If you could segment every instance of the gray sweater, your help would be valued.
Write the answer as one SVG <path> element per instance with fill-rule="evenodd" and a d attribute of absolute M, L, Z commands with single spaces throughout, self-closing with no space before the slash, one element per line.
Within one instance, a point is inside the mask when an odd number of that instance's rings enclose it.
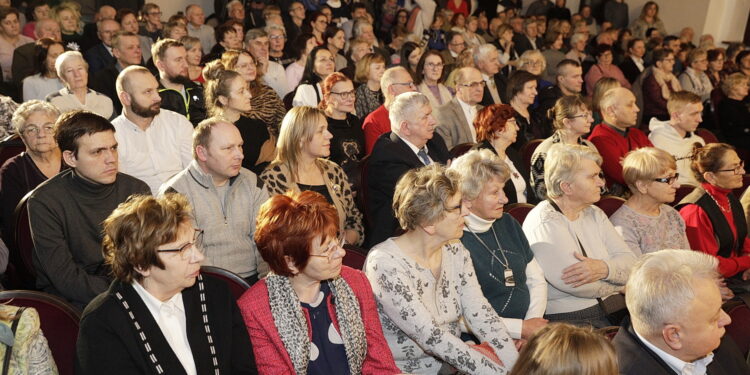
<path fill-rule="evenodd" d="M 120 203 L 124 202 L 132 194 L 151 194 L 150 190 L 144 182 L 126 174 L 118 173 L 115 183 L 104 185 L 86 180 L 78 175 L 73 168 L 58 174 L 37 187 L 28 200 L 28 212 L 34 246 L 33 261 L 37 274 L 36 286 L 44 291 L 66 299 L 79 307 L 83 307 L 98 294 L 103 292 L 110 286 L 109 269 L 103 264 L 102 245 L 102 223 Z"/>
<path fill-rule="evenodd" d="M 204 231 L 204 247 L 206 258 L 205 264 L 227 269 L 245 278 L 256 275 L 263 277 L 268 271 L 267 264 L 260 255 L 254 241 L 255 221 L 259 208 L 268 198 L 268 193 L 256 175 L 243 167 L 237 175 L 229 180 L 228 187 L 222 198 L 214 185 L 211 176 L 203 172 L 194 159 L 188 167 L 167 181 L 160 189 L 159 194 L 162 195 L 168 192 L 177 192 L 185 195 L 191 203 L 196 226 Z"/>

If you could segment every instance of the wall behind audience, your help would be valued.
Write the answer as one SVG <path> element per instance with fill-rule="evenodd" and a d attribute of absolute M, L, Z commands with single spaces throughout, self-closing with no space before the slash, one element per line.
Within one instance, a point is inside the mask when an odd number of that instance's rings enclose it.
<path fill-rule="evenodd" d="M 696 45 L 701 34 L 709 33 L 713 35 L 718 45 L 722 41 L 742 41 L 750 8 L 750 0 L 657 0 L 660 6 L 660 14 L 668 33 L 677 34 L 684 26 L 691 26 L 696 32 L 695 41 Z M 151 0 L 160 6 L 166 18 L 178 11 L 184 11 L 185 6 L 191 3 L 196 3 L 202 5 L 207 16 L 213 13 L 213 0 Z M 631 23 L 639 16 L 642 6 L 649 0 L 626 0 L 629 5 Z M 580 0 L 568 0 L 567 5 L 575 13 L 578 9 Z M 524 0 L 526 6 L 534 0 Z"/>

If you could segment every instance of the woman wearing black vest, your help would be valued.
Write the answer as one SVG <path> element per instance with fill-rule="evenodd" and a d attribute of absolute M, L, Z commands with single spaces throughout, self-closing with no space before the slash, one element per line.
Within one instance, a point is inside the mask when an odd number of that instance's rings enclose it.
<path fill-rule="evenodd" d="M 745 215 L 738 198 L 732 193 L 733 189 L 741 187 L 743 183 L 744 163 L 738 156 L 733 146 L 723 143 L 712 143 L 695 150 L 691 168 L 701 185 L 680 202 L 680 213 L 686 223 L 686 233 L 692 249 L 716 256 L 719 262 L 719 272 L 726 278 L 750 279 L 750 243 L 747 239 L 747 227 Z"/>

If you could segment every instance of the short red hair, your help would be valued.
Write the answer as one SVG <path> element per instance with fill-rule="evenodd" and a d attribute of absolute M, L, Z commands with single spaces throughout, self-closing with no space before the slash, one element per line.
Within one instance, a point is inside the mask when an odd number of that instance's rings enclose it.
<path fill-rule="evenodd" d="M 477 141 L 481 142 L 486 140 L 493 141 L 495 132 L 504 130 L 507 121 L 515 117 L 517 113 L 510 105 L 504 104 L 492 104 L 481 109 L 477 114 L 474 121 L 474 126 L 476 130 L 477 137 Z"/>
<path fill-rule="evenodd" d="M 262 205 L 258 213 L 254 239 L 261 255 L 273 272 L 281 276 L 295 276 L 286 261 L 285 257 L 290 257 L 298 271 L 304 269 L 309 261 L 313 239 L 318 235 L 323 240 L 336 237 L 338 230 L 338 212 L 321 194 L 310 191 L 302 192 L 288 192 L 283 195 L 276 195 L 272 197 Z"/>
<path fill-rule="evenodd" d="M 350 79 L 343 74 L 339 72 L 335 72 L 330 74 L 325 78 L 321 84 L 322 98 L 319 104 L 319 109 L 326 111 L 325 110 L 328 104 L 325 98 L 331 91 L 334 85 L 340 82 L 351 81 Z"/>

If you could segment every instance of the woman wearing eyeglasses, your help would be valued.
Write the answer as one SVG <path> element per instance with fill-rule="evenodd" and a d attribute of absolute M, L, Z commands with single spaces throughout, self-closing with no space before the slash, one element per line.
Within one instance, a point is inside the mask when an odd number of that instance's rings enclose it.
<path fill-rule="evenodd" d="M 278 157 L 259 175 L 270 194 L 283 194 L 288 191 L 299 191 L 312 190 L 324 196 L 338 211 L 339 226 L 345 234 L 347 243 L 358 245 L 362 243 L 364 236 L 362 221 L 362 215 L 354 203 L 354 195 L 347 175 L 338 164 L 328 159 L 331 153 L 331 140 L 333 136 L 328 130 L 328 123 L 324 112 L 320 109 L 305 106 L 292 108 L 284 118 L 277 143 Z"/>
<path fill-rule="evenodd" d="M 322 84 L 323 98 L 319 107 L 324 111 L 328 122 L 328 130 L 332 135 L 329 160 L 341 166 L 351 182 L 356 184 L 359 179 L 358 172 L 358 163 L 365 155 L 364 133 L 361 126 L 362 122 L 357 116 L 353 115 L 355 99 L 355 92 L 353 82 L 343 74 L 335 71 L 325 79 Z"/>
<path fill-rule="evenodd" d="M 520 151 L 523 146 L 530 140 L 540 138 L 546 138 L 551 134 L 551 130 L 545 129 L 537 119 L 532 116 L 530 109 L 534 102 L 537 96 L 538 82 L 539 77 L 525 70 L 519 70 L 511 74 L 506 90 L 510 105 L 512 106 L 516 113 L 515 117 L 519 130 L 517 138 L 512 146 L 515 150 Z"/>
<path fill-rule="evenodd" d="M 186 198 L 178 194 L 168 194 L 163 197 L 135 196 L 118 206 L 104 222 L 103 246 L 107 265 L 111 267 L 115 279 L 108 290 L 95 298 L 87 307 L 82 316 L 77 344 L 76 374 L 88 374 L 257 374 L 252 347 L 237 304 L 225 282 L 200 274 L 200 266 L 204 258 L 201 242 L 203 231 L 193 228 L 190 206 Z"/>
<path fill-rule="evenodd" d="M 460 191 L 460 175 L 434 163 L 425 167 L 408 171 L 397 183 L 393 201 L 393 208 L 404 234 L 390 238 L 371 249 L 366 260 L 365 270 L 378 303 L 380 316 L 385 336 L 401 371 L 405 373 L 435 374 L 442 373 L 491 374 L 506 374 L 516 361 L 518 354 L 503 322 L 486 299 L 478 282 L 470 254 L 458 240 L 463 234 L 464 220 L 469 211 Z M 462 319 L 482 344 L 478 345 L 465 342 L 460 338 Z"/>
<path fill-rule="evenodd" d="M 450 91 L 443 83 L 442 77 L 445 68 L 443 56 L 437 51 L 433 50 L 428 50 L 422 55 L 417 66 L 416 75 L 414 80 L 417 87 L 417 91 L 427 96 L 434 111 L 440 106 L 448 103 L 453 97 Z"/>
<path fill-rule="evenodd" d="M 613 49 L 611 45 L 605 44 L 598 44 L 595 50 L 596 64 L 593 65 L 585 75 L 584 80 L 587 93 L 593 93 L 596 82 L 603 77 L 609 77 L 614 78 L 619 82 L 621 86 L 626 88 L 631 89 L 631 85 L 617 65 L 613 64 Z"/>
<path fill-rule="evenodd" d="M 239 305 L 252 341 L 256 362 L 261 374 L 353 374 L 374 375 L 399 373 L 384 337 L 370 285 L 363 272 L 341 265 L 345 253 L 342 239 L 337 237 L 339 222 L 337 210 L 329 204 L 322 195 L 310 191 L 275 195 L 262 206 L 258 214 L 255 241 L 261 254 L 272 270 L 269 275 L 257 283 L 240 298 Z"/>
<path fill-rule="evenodd" d="M 541 266 L 548 284 L 548 298 L 545 318 L 551 321 L 562 321 L 577 325 L 590 325 L 598 328 L 613 325 L 619 325 L 618 321 L 611 321 L 600 303 L 622 291 L 636 257 L 615 229 L 604 212 L 593 204 L 600 199 L 601 190 L 605 184 L 601 168 L 602 158 L 595 149 L 580 145 L 554 144 L 547 154 L 544 173 L 548 198 L 535 206 L 523 222 L 523 229 L 536 259 Z M 622 304 L 618 307 L 625 308 L 623 300 Z"/>
<path fill-rule="evenodd" d="M 685 222 L 677 211 L 668 204 L 674 202 L 676 190 L 680 185 L 678 181 L 679 175 L 676 171 L 677 166 L 674 157 L 664 150 L 652 147 L 644 147 L 627 154 L 623 162 L 623 177 L 632 194 L 630 198 L 609 218 L 633 252 L 638 256 L 663 249 L 691 249 L 685 231 Z"/>
<path fill-rule="evenodd" d="M 704 252 L 714 256 L 719 260 L 719 272 L 726 278 L 750 279 L 750 241 L 747 237 L 748 230 L 743 209 L 739 201 L 731 191 L 743 186 L 744 163 L 738 156 L 733 146 L 723 143 L 711 143 L 694 151 L 692 169 L 696 178 L 702 184 L 680 202 L 680 213 L 687 226 L 686 233 L 692 249 Z"/>

